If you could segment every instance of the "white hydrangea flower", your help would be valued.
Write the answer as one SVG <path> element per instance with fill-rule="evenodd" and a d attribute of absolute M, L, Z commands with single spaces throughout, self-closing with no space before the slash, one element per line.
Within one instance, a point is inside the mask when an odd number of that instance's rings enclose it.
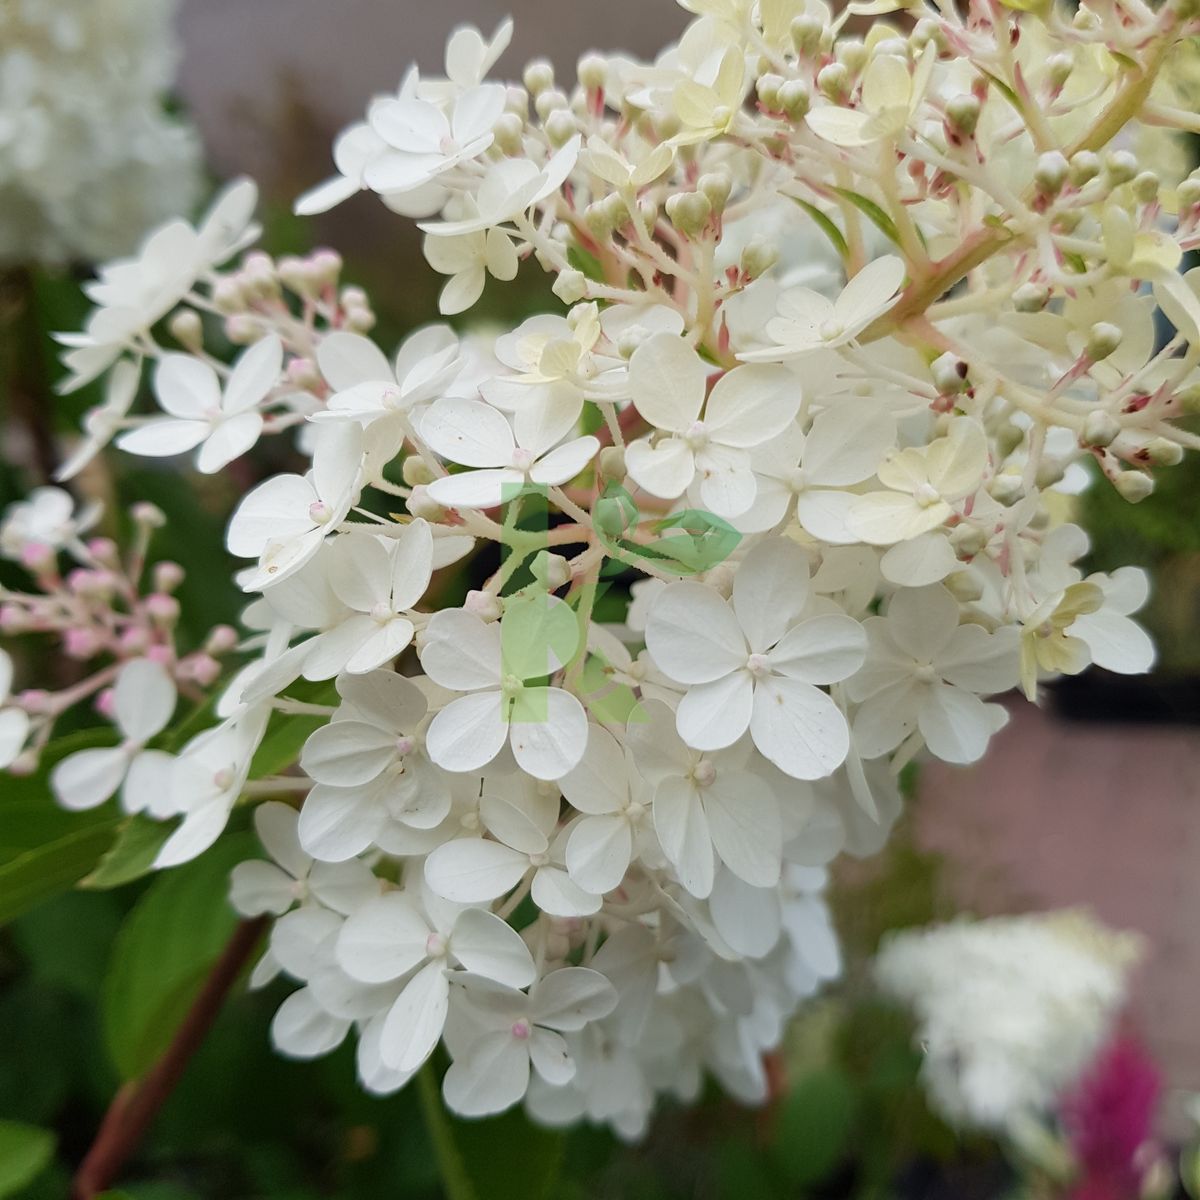
<path fill-rule="evenodd" d="M 7 768 L 17 759 L 23 748 L 30 729 L 30 719 L 23 709 L 7 704 L 10 699 L 14 672 L 12 658 L 7 652 L 0 650 L 0 769 Z"/>
<path fill-rule="evenodd" d="M 669 677 L 689 688 L 677 711 L 677 727 L 684 742 L 698 750 L 717 750 L 731 745 L 748 730 L 763 755 L 794 778 L 815 779 L 829 774 L 844 761 L 850 745 L 845 717 L 834 701 L 816 685 L 843 681 L 862 665 L 867 642 L 861 626 L 849 616 L 828 614 L 802 619 L 810 588 L 807 560 L 800 548 L 781 538 L 761 543 L 738 568 L 731 605 L 709 586 L 691 582 L 673 583 L 652 602 L 645 638 L 654 661 Z"/>

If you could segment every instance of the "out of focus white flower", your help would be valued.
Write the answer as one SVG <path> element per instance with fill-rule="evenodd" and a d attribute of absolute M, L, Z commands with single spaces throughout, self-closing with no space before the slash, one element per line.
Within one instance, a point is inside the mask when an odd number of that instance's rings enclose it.
<path fill-rule="evenodd" d="M 193 127 L 164 111 L 163 100 L 173 78 L 178 50 L 172 30 L 175 0 L 13 0 L 0 6 L 0 262 L 94 261 L 130 252 L 148 227 L 192 208 L 201 182 L 201 148 Z"/>
<path fill-rule="evenodd" d="M 1127 973 L 1139 955 L 1137 937 L 1110 931 L 1079 911 L 958 922 L 891 936 L 875 961 L 875 976 L 884 992 L 912 1007 L 918 1021 L 917 1036 L 926 1055 L 921 1074 L 933 1106 L 951 1123 L 1001 1130 L 1015 1120 L 1047 1110 L 1061 1092 L 1075 1082 L 1104 1041 L 1127 996 Z"/>

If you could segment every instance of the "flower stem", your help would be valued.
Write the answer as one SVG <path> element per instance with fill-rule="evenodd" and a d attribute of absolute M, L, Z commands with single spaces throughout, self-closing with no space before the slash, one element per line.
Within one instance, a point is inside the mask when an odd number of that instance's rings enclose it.
<path fill-rule="evenodd" d="M 442 1100 L 438 1078 L 431 1059 L 419 1071 L 416 1078 L 417 1090 L 423 1118 L 432 1143 L 446 1200 L 479 1200 L 479 1196 L 467 1170 L 465 1162 L 455 1141 L 453 1130 Z"/>

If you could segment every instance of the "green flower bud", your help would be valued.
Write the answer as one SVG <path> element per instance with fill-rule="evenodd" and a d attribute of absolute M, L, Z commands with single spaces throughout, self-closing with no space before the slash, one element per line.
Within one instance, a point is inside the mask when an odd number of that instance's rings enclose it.
<path fill-rule="evenodd" d="M 603 56 L 593 53 L 589 53 L 580 58 L 577 65 L 577 77 L 581 85 L 590 90 L 599 90 L 605 88 L 608 71 L 608 64 Z"/>
<path fill-rule="evenodd" d="M 554 71 L 551 63 L 543 59 L 537 59 L 530 62 L 525 68 L 523 75 L 523 83 L 528 92 L 535 97 L 541 93 L 554 86 Z"/>
<path fill-rule="evenodd" d="M 1111 184 L 1115 186 L 1132 180 L 1138 173 L 1138 161 L 1131 152 L 1118 150 L 1111 152 L 1104 157 L 1104 170 Z"/>
<path fill-rule="evenodd" d="M 1143 447 L 1150 463 L 1157 466 L 1174 466 L 1179 464 L 1183 457 L 1183 449 L 1179 444 L 1163 437 L 1155 437 Z"/>
<path fill-rule="evenodd" d="M 793 44 L 798 54 L 812 57 L 820 48 L 826 28 L 820 18 L 814 15 L 805 14 L 794 18 L 790 25 L 790 33 Z"/>
<path fill-rule="evenodd" d="M 1099 322 L 1092 326 L 1085 349 L 1085 355 L 1093 362 L 1099 362 L 1111 355 L 1120 346 L 1123 334 L 1121 329 L 1116 325 L 1106 322 Z"/>
<path fill-rule="evenodd" d="M 426 485 L 432 482 L 435 476 L 424 460 L 418 454 L 411 454 L 402 461 L 401 472 L 405 484 L 410 487 Z"/>
<path fill-rule="evenodd" d="M 845 101 L 850 94 L 852 83 L 850 74 L 844 65 L 837 63 L 831 63 L 821 69 L 817 77 L 817 84 L 822 94 L 835 103 Z"/>
<path fill-rule="evenodd" d="M 789 80 L 779 89 L 778 98 L 780 108 L 794 121 L 800 120 L 809 110 L 811 103 L 811 94 L 807 84 L 800 80 Z"/>
<path fill-rule="evenodd" d="M 1116 489 L 1121 496 L 1130 503 L 1138 503 L 1150 496 L 1154 490 L 1155 484 L 1153 477 L 1139 470 L 1126 470 L 1117 475 L 1113 482 Z"/>
<path fill-rule="evenodd" d="M 702 175 L 697 182 L 697 189 L 708 201 L 713 211 L 719 214 L 724 210 L 732 190 L 732 179 L 728 173 L 723 170 L 719 170 Z"/>
<path fill-rule="evenodd" d="M 961 94 L 952 97 L 946 106 L 946 119 L 950 132 L 959 139 L 964 140 L 974 135 L 981 111 L 980 101 L 972 94 Z"/>
<path fill-rule="evenodd" d="M 676 193 L 666 200 L 666 210 L 668 218 L 678 231 L 689 237 L 697 235 L 706 227 L 712 212 L 712 206 L 707 196 L 700 192 Z"/>
<path fill-rule="evenodd" d="M 1083 150 L 1073 155 L 1070 160 L 1070 178 L 1073 185 L 1077 187 L 1081 187 L 1101 173 L 1102 165 L 1098 155 L 1091 151 Z"/>
<path fill-rule="evenodd" d="M 1050 300 L 1050 290 L 1044 285 L 1032 282 L 1027 282 L 1016 289 L 1013 294 L 1014 306 L 1018 312 L 1027 313 L 1034 313 L 1042 311 Z"/>
<path fill-rule="evenodd" d="M 1110 445 L 1121 432 L 1121 426 L 1114 416 L 1107 411 L 1098 409 L 1089 413 L 1085 419 L 1080 441 L 1086 447 L 1104 448 Z"/>
<path fill-rule="evenodd" d="M 775 244 L 765 239 L 755 238 L 746 244 L 741 255 L 739 265 L 741 270 L 751 279 L 758 279 L 775 265 L 779 258 L 779 250 Z"/>
<path fill-rule="evenodd" d="M 1033 178 L 1039 192 L 1048 196 L 1057 195 L 1067 180 L 1069 169 L 1069 164 L 1065 156 L 1060 151 L 1049 151 L 1039 156 L 1036 164 Z"/>

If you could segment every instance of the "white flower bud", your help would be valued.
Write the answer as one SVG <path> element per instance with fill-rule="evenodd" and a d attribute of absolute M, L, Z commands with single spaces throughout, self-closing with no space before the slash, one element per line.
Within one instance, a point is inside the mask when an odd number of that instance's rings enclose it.
<path fill-rule="evenodd" d="M 254 318 L 244 313 L 236 313 L 226 319 L 224 326 L 225 336 L 232 343 L 236 345 L 247 345 L 256 340 L 260 331 L 259 322 Z"/>
<path fill-rule="evenodd" d="M 1185 211 L 1194 207 L 1200 203 L 1200 180 L 1189 178 L 1182 181 L 1177 190 L 1177 195 L 1180 211 Z"/>
<path fill-rule="evenodd" d="M 1055 195 L 1061 190 L 1067 179 L 1069 171 L 1069 162 L 1059 150 L 1042 153 L 1037 160 L 1033 178 L 1039 192 L 1048 196 Z"/>
<path fill-rule="evenodd" d="M 1152 465 L 1161 466 L 1174 466 L 1179 464 L 1183 457 L 1183 449 L 1179 444 L 1164 437 L 1155 437 L 1144 446 L 1144 452 L 1148 460 Z"/>
<path fill-rule="evenodd" d="M 624 480 L 626 473 L 625 454 L 623 448 L 615 446 L 608 446 L 601 450 L 599 458 L 599 470 L 602 480 L 619 481 Z"/>
<path fill-rule="evenodd" d="M 344 325 L 347 330 L 357 333 L 364 334 L 373 329 L 376 323 L 376 318 L 373 312 L 364 306 L 355 305 L 344 309 Z"/>
<path fill-rule="evenodd" d="M 1121 432 L 1121 425 L 1112 414 L 1099 408 L 1089 413 L 1085 419 L 1080 439 L 1081 445 L 1088 447 L 1103 448 L 1109 446 Z"/>
<path fill-rule="evenodd" d="M 839 63 L 831 63 L 821 69 L 817 77 L 817 84 L 822 94 L 835 103 L 842 102 L 848 98 L 851 88 L 851 77 L 845 66 Z"/>
<path fill-rule="evenodd" d="M 1050 290 L 1044 285 L 1032 282 L 1024 283 L 1013 292 L 1013 305 L 1019 313 L 1034 313 L 1042 311 L 1050 300 Z"/>
<path fill-rule="evenodd" d="M 590 90 L 600 90 L 605 87 L 608 73 L 608 65 L 606 59 L 597 53 L 589 53 L 580 58 L 577 65 L 577 77 L 581 85 Z"/>
<path fill-rule="evenodd" d="M 246 306 L 246 299 L 239 281 L 235 276 L 227 276 L 220 279 L 212 289 L 211 296 L 214 305 L 221 314 L 230 314 L 243 310 Z"/>
<path fill-rule="evenodd" d="M 587 277 L 580 271 L 576 269 L 568 269 L 559 273 L 553 284 L 552 289 L 555 295 L 565 303 L 572 304 L 584 299 L 587 295 L 588 285 Z"/>
<path fill-rule="evenodd" d="M 977 127 L 981 111 L 981 104 L 978 98 L 968 93 L 954 96 L 946 103 L 945 113 L 948 132 L 957 140 L 965 140 L 973 136 Z"/>
<path fill-rule="evenodd" d="M 413 517 L 422 518 L 433 523 L 438 523 L 444 521 L 447 514 L 444 507 L 429 497 L 427 490 L 423 485 L 414 486 L 407 502 L 407 510 Z"/>
<path fill-rule="evenodd" d="M 1005 505 L 1010 505 L 1020 498 L 1024 493 L 1024 486 L 1021 476 L 1015 473 L 1006 471 L 998 474 L 988 484 L 987 491 L 998 503 Z"/>
<path fill-rule="evenodd" d="M 529 94 L 535 97 L 541 93 L 554 86 L 554 71 L 552 65 L 545 59 L 535 59 L 526 66 L 523 75 L 523 83 Z"/>
<path fill-rule="evenodd" d="M 556 111 L 569 109 L 568 100 L 564 93 L 556 89 L 549 89 L 537 95 L 534 101 L 534 109 L 540 119 L 544 122 Z"/>
<path fill-rule="evenodd" d="M 756 85 L 756 92 L 759 100 L 765 109 L 772 111 L 780 110 L 779 92 L 785 81 L 781 76 L 771 73 L 767 73 L 758 78 Z"/>
<path fill-rule="evenodd" d="M 930 367 L 932 379 L 941 396 L 947 396 L 962 393 L 968 386 L 968 365 L 952 353 L 945 353 L 935 360 Z"/>
<path fill-rule="evenodd" d="M 536 580 L 549 590 L 553 591 L 564 586 L 571 578 L 571 570 L 567 560 L 563 556 L 543 550 L 537 553 L 530 562 L 530 570 Z"/>
<path fill-rule="evenodd" d="M 947 578 L 943 580 L 943 584 L 957 600 L 963 603 L 972 603 L 981 599 L 983 594 L 982 584 L 973 572 L 966 570 L 952 572 Z"/>
<path fill-rule="evenodd" d="M 525 122 L 520 116 L 511 112 L 505 112 L 499 117 L 493 129 L 494 143 L 506 156 L 518 156 L 522 150 Z"/>
<path fill-rule="evenodd" d="M 1055 89 L 1061 88 L 1066 82 L 1074 68 L 1074 60 L 1072 54 L 1065 52 L 1060 52 L 1049 56 L 1045 64 L 1047 79 Z"/>
<path fill-rule="evenodd" d="M 1140 203 L 1151 204 L 1157 199 L 1160 186 L 1160 181 L 1158 175 L 1152 171 L 1142 171 L 1133 179 L 1131 187 L 1135 197 Z"/>
<path fill-rule="evenodd" d="M 1118 150 L 1106 154 L 1104 161 L 1104 169 L 1109 182 L 1114 186 L 1130 181 L 1137 175 L 1139 166 L 1136 157 L 1128 151 Z"/>
<path fill-rule="evenodd" d="M 1120 346 L 1122 339 L 1122 330 L 1117 326 L 1107 322 L 1100 322 L 1093 325 L 1090 330 L 1084 353 L 1093 362 L 1099 362 L 1110 356 Z"/>
<path fill-rule="evenodd" d="M 411 454 L 402 461 L 401 471 L 404 482 L 409 487 L 428 485 L 435 477 L 427 463 L 417 454 Z"/>
<path fill-rule="evenodd" d="M 492 622 L 500 619 L 502 612 L 502 605 L 499 598 L 485 591 L 475 589 L 468 591 L 463 606 L 465 610 L 477 616 L 486 622 Z"/>
<path fill-rule="evenodd" d="M 577 120 L 568 110 L 560 109 L 551 113 L 544 123 L 544 129 L 551 144 L 556 148 L 565 145 L 575 134 L 578 130 Z"/>
<path fill-rule="evenodd" d="M 1127 470 L 1119 473 L 1113 481 L 1114 486 L 1120 495 L 1130 503 L 1138 503 L 1152 494 L 1155 484 L 1153 477 L 1139 470 Z"/>
<path fill-rule="evenodd" d="M 203 324 L 201 318 L 194 310 L 181 308 L 172 315 L 167 326 L 172 337 L 190 352 L 199 354 L 203 347 Z"/>
<path fill-rule="evenodd" d="M 762 276 L 778 262 L 780 254 L 779 249 L 773 242 L 763 238 L 755 238 L 746 244 L 741 253 L 739 264 L 741 270 L 749 279 L 756 279 Z"/>
<path fill-rule="evenodd" d="M 1084 150 L 1076 153 L 1070 158 L 1070 180 L 1075 187 L 1081 187 L 1099 175 L 1102 169 L 1102 165 L 1098 155 L 1091 151 Z"/>
<path fill-rule="evenodd" d="M 838 41 L 834 48 L 835 61 L 841 64 L 852 74 L 858 74 L 867 63 L 869 55 L 866 47 L 860 39 L 843 38 Z"/>
<path fill-rule="evenodd" d="M 674 227 L 686 236 L 694 236 L 702 231 L 708 223 L 712 209 L 711 203 L 704 194 L 698 192 L 676 193 L 666 200 L 666 210 L 668 218 Z"/>
<path fill-rule="evenodd" d="M 712 210 L 718 213 L 723 212 L 732 190 L 732 179 L 728 173 L 722 170 L 702 174 L 697 182 L 697 190 L 707 198 Z"/>
<path fill-rule="evenodd" d="M 794 47 L 799 54 L 811 56 L 820 49 L 826 31 L 824 23 L 817 15 L 806 14 L 793 18 L 789 30 Z"/>
<path fill-rule="evenodd" d="M 987 537 L 983 530 L 971 524 L 963 524 L 958 526 L 950 532 L 949 537 L 950 543 L 959 559 L 968 560 L 979 554 L 984 548 L 987 542 Z"/>
<path fill-rule="evenodd" d="M 808 111 L 811 104 L 811 93 L 806 83 L 800 80 L 789 80 L 780 87 L 778 96 L 779 106 L 792 120 L 799 121 Z"/>

